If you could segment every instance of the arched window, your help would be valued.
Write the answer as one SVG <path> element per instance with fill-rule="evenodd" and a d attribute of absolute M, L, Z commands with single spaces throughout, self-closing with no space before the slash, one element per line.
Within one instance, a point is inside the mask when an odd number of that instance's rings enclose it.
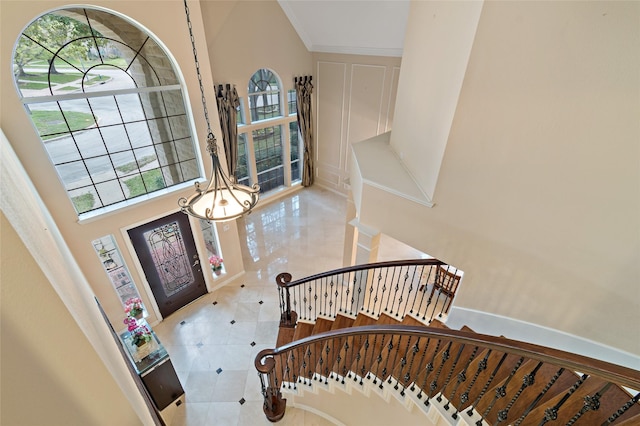
<path fill-rule="evenodd" d="M 284 92 L 279 78 L 274 71 L 262 67 L 253 74 L 248 83 L 248 94 L 249 120 L 239 121 L 238 138 L 238 164 L 236 175 L 239 182 L 246 184 L 258 183 L 263 193 L 300 182 L 299 151 L 299 142 L 295 106 L 290 100 L 291 96 L 288 92 Z M 288 111 L 284 114 L 285 100 Z M 288 95 L 283 99 L 282 93 Z"/>
<path fill-rule="evenodd" d="M 36 19 L 26 28 L 17 41 L 13 59 L 15 81 L 24 105 L 79 216 L 92 212 L 99 212 L 106 207 L 116 208 L 130 200 L 200 177 L 200 171 L 181 85 L 171 59 L 160 45 L 146 32 L 132 23 L 107 11 L 85 8 L 68 8 L 51 12 Z"/>

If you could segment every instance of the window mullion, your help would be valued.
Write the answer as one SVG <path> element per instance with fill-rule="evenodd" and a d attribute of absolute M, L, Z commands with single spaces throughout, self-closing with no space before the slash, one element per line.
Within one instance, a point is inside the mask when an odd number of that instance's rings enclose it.
<path fill-rule="evenodd" d="M 254 183 L 258 183 L 257 169 L 255 152 L 254 148 L 254 144 L 253 135 L 252 131 L 248 131 L 246 134 L 247 144 L 246 152 L 249 170 L 250 182 Z"/>

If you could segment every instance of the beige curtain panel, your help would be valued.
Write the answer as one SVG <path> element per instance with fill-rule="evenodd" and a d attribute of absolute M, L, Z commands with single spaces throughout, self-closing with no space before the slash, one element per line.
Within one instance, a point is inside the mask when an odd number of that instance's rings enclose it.
<path fill-rule="evenodd" d="M 219 84 L 216 93 L 216 97 L 224 147 L 226 161 L 228 169 L 228 175 L 237 181 L 235 174 L 237 166 L 237 152 L 238 148 L 237 137 L 237 108 L 240 104 L 238 95 L 235 86 Z"/>
<path fill-rule="evenodd" d="M 313 138 L 312 123 L 311 100 L 311 96 L 313 89 L 312 80 L 312 76 L 301 76 L 294 79 L 296 91 L 297 111 L 297 118 L 299 129 L 303 139 L 304 147 L 302 177 L 302 185 L 307 187 L 312 185 L 314 179 L 313 168 Z"/>

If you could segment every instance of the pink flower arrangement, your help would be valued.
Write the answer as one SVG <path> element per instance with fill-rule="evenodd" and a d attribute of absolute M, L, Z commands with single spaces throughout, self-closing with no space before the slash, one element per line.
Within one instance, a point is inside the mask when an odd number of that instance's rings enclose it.
<path fill-rule="evenodd" d="M 212 267 L 214 270 L 221 269 L 222 267 L 223 259 L 220 257 L 214 254 L 209 257 L 209 262 Z"/>
<path fill-rule="evenodd" d="M 125 307 L 124 311 L 128 316 L 133 317 L 142 314 L 144 309 L 142 300 L 139 298 L 129 298 L 125 303 Z"/>
<path fill-rule="evenodd" d="M 126 317 L 123 322 L 127 325 L 127 330 L 131 333 L 132 337 L 132 341 L 136 346 L 140 346 L 145 343 L 150 341 L 152 338 L 151 332 L 147 326 L 138 324 L 135 318 L 130 317 Z"/>

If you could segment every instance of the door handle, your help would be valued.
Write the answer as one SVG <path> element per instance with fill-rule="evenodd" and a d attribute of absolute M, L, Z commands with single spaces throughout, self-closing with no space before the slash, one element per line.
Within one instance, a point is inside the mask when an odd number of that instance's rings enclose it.
<path fill-rule="evenodd" d="M 191 266 L 194 267 L 200 263 L 199 260 L 195 260 L 194 264 Z"/>

